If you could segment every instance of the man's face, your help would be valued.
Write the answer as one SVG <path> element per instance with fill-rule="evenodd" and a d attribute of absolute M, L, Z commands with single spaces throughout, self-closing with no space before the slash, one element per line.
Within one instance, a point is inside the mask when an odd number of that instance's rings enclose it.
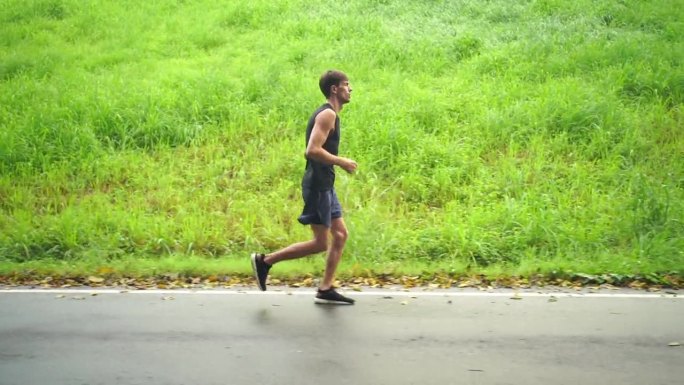
<path fill-rule="evenodd" d="M 343 103 L 347 103 L 350 101 L 351 97 L 352 88 L 351 87 L 348 80 L 347 80 L 340 82 L 340 83 L 337 87 L 337 96 L 339 100 Z"/>

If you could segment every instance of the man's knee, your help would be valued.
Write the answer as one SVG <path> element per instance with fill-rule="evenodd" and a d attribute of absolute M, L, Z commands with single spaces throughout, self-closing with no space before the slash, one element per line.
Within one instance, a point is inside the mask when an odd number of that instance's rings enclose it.
<path fill-rule="evenodd" d="M 346 228 L 337 228 L 332 231 L 333 241 L 337 244 L 344 244 L 348 238 L 348 232 Z"/>
<path fill-rule="evenodd" d="M 314 239 L 314 244 L 315 252 L 317 253 L 322 252 L 327 250 L 328 246 L 328 242 L 327 235 L 325 236 L 319 236 L 315 238 Z"/>

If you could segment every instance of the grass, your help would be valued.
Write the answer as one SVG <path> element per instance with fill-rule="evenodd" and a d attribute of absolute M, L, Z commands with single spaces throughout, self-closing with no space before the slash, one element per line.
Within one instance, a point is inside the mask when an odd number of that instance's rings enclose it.
<path fill-rule="evenodd" d="M 342 152 L 361 165 L 356 176 L 340 175 L 337 187 L 351 234 L 341 275 L 365 271 L 410 275 L 435 273 L 527 276 L 559 272 L 681 275 L 684 262 L 684 145 L 682 105 L 684 101 L 684 10 L 674 2 L 644 1 L 629 6 L 613 1 L 350 1 L 337 4 L 317 1 L 239 2 L 194 1 L 110 2 L 66 0 L 2 1 L 0 12 L 0 270 L 88 274 L 110 265 L 122 274 L 141 275 L 165 272 L 248 274 L 247 252 L 272 250 L 309 237 L 309 230 L 297 223 L 305 121 L 322 99 L 317 88 L 318 75 L 328 68 L 341 68 L 351 76 L 354 100 L 342 112 Z M 315 260 L 293 262 L 273 274 L 316 274 L 323 266 Z"/>

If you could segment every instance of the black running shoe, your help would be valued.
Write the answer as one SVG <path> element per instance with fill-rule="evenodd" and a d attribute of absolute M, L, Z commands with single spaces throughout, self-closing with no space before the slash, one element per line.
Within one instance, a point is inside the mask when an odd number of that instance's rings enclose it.
<path fill-rule="evenodd" d="M 264 254 L 253 253 L 251 256 L 251 261 L 255 277 L 259 287 L 262 291 L 266 291 L 266 283 L 268 272 L 272 265 L 270 265 L 264 262 Z"/>
<path fill-rule="evenodd" d="M 323 304 L 337 304 L 354 305 L 355 300 L 344 296 L 335 291 L 334 288 L 331 288 L 327 290 L 322 290 L 318 289 L 315 300 L 316 303 Z"/>

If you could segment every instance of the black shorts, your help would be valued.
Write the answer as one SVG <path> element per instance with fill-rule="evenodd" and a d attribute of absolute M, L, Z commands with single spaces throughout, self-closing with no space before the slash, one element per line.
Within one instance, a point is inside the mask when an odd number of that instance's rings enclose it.
<path fill-rule="evenodd" d="M 303 188 L 302 194 L 304 202 L 304 208 L 301 215 L 297 218 L 302 225 L 320 224 L 330 228 L 332 219 L 342 218 L 342 208 L 339 202 L 334 188 L 330 190 L 321 191 L 305 188 Z"/>

